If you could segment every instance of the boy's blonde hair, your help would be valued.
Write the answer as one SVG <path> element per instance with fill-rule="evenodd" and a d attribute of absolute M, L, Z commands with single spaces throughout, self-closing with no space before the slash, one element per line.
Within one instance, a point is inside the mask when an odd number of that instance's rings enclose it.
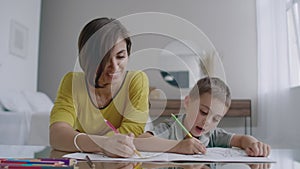
<path fill-rule="evenodd" d="M 224 103 L 227 108 L 229 108 L 231 103 L 231 95 L 229 87 L 220 79 L 216 77 L 205 77 L 198 80 L 198 81 L 194 86 L 189 93 L 189 97 L 194 100 L 200 98 L 201 95 L 206 93 L 210 93 L 211 94 L 213 98 L 215 98 Z"/>

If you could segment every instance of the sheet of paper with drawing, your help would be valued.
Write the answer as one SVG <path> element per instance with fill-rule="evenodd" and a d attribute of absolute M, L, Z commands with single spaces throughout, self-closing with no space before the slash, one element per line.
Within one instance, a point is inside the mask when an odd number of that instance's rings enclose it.
<path fill-rule="evenodd" d="M 141 152 L 142 157 L 134 156 L 130 158 L 114 158 L 108 157 L 102 154 L 80 153 L 73 153 L 62 156 L 68 158 L 81 159 L 85 159 L 86 155 L 88 155 L 92 161 L 126 161 L 149 162 L 162 162 L 167 161 L 178 162 L 182 161 L 183 162 L 250 162 L 267 162 L 271 163 L 276 162 L 267 157 L 251 157 L 247 156 L 244 150 L 239 149 L 235 148 L 207 148 L 207 152 L 205 155 L 201 154 L 193 155 L 187 155 L 171 153 L 146 152 Z"/>

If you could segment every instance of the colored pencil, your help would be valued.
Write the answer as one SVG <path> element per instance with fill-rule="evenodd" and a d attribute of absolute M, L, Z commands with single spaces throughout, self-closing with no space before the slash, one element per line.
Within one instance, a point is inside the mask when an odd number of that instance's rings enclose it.
<path fill-rule="evenodd" d="M 53 162 L 56 163 L 54 162 L 62 163 L 62 162 L 66 165 L 72 165 L 77 164 L 77 160 L 76 159 L 60 158 L 36 158 L 38 159 L 32 158 L 0 158 L 0 164 L 2 160 L 3 161 L 13 161 L 30 162 L 41 162 L 41 163 L 45 162 L 45 163 L 49 162 L 49 163 Z"/>
<path fill-rule="evenodd" d="M 73 166 L 68 166 L 62 165 L 64 166 L 58 166 L 46 164 L 23 164 L 7 163 L 2 163 L 4 164 L 0 164 L 0 168 L 7 169 L 23 169 L 21 168 L 26 169 L 52 169 L 50 168 L 57 169 L 74 169 L 78 167 Z"/>
<path fill-rule="evenodd" d="M 95 164 L 91 161 L 88 155 L 86 155 L 86 159 L 88 164 L 91 169 L 94 169 L 95 168 Z"/>
<path fill-rule="evenodd" d="M 119 133 L 119 132 L 108 120 L 104 119 L 104 120 L 108 127 L 110 127 L 115 133 Z"/>
<path fill-rule="evenodd" d="M 0 164 L 12 163 L 15 164 L 44 164 L 59 165 L 64 165 L 64 162 L 60 161 L 38 161 L 22 160 L 0 160 Z"/>
<path fill-rule="evenodd" d="M 70 169 L 79 168 L 74 165 L 77 163 L 77 160 L 75 159 L 59 158 L 58 159 L 52 158 L 43 158 L 39 159 L 29 158 L 0 158 L 0 169 L 2 168 L 9 169 L 17 169 L 21 168 L 28 169 L 42 169 L 46 168 L 65 169 Z"/>
<path fill-rule="evenodd" d="M 191 134 L 184 126 L 176 117 L 173 113 L 171 114 L 172 116 L 175 120 L 181 127 L 191 139 L 193 136 Z"/>
<path fill-rule="evenodd" d="M 108 120 L 104 119 L 104 120 L 108 127 L 110 127 L 114 132 L 115 133 L 119 133 L 119 132 Z M 139 151 L 135 149 L 134 151 L 139 157 L 143 157 L 142 156 Z"/>

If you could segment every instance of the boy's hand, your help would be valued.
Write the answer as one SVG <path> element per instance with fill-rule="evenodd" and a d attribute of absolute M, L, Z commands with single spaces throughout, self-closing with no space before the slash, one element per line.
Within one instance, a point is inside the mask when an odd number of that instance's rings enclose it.
<path fill-rule="evenodd" d="M 171 152 L 183 154 L 198 154 L 200 153 L 205 154 L 206 152 L 206 148 L 198 139 L 194 138 L 188 138 L 179 142 L 176 146 L 171 149 Z"/>
<path fill-rule="evenodd" d="M 249 145 L 245 150 L 246 151 L 247 155 L 255 157 L 267 157 L 270 153 L 270 147 L 269 145 L 259 141 L 258 142 L 254 142 Z"/>

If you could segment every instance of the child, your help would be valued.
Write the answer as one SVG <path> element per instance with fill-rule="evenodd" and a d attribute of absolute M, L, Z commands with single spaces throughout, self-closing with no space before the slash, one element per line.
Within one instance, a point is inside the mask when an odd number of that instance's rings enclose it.
<path fill-rule="evenodd" d="M 176 153 L 189 154 L 206 153 L 206 147 L 238 147 L 245 150 L 246 153 L 250 156 L 261 156 L 265 157 L 269 155 L 270 151 L 270 146 L 264 143 L 249 135 L 240 135 L 227 132 L 224 130 L 217 127 L 221 119 L 224 117 L 230 106 L 231 100 L 230 91 L 227 85 L 223 81 L 218 78 L 212 77 L 206 77 L 199 80 L 195 86 L 193 87 L 188 96 L 186 96 L 184 102 L 185 114 L 179 116 L 178 118 L 193 137 L 191 139 L 183 130 L 173 118 L 156 126 L 152 131 L 148 131 L 137 138 L 134 141 L 136 148 L 142 151 L 163 151 Z"/>

